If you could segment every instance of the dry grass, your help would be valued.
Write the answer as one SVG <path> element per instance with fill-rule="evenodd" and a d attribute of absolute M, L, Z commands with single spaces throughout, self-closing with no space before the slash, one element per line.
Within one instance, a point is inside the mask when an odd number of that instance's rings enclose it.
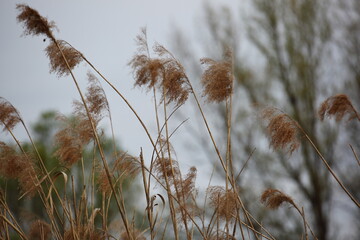
<path fill-rule="evenodd" d="M 201 59 L 200 63 L 206 66 L 201 80 L 204 88 L 203 92 L 209 102 L 219 102 L 226 101 L 227 130 L 228 136 L 224 161 L 212 133 L 201 105 L 183 66 L 170 51 L 160 44 L 156 44 L 153 49 L 154 59 L 150 55 L 145 28 L 137 37 L 138 50 L 129 64 L 133 71 L 136 85 L 153 91 L 156 100 L 156 93 L 160 92 L 160 104 L 155 103 L 156 121 L 159 130 L 155 136 L 150 134 L 146 126 L 131 105 L 115 87 L 80 52 L 64 41 L 57 40 L 52 32 L 56 25 L 43 17 L 35 10 L 26 5 L 18 5 L 18 21 L 24 24 L 24 35 L 43 35 L 51 40 L 45 51 L 50 60 L 50 71 L 60 76 L 70 75 L 79 93 L 81 100 L 74 102 L 74 118 L 59 117 L 63 124 L 62 128 L 56 133 L 55 138 L 58 149 L 55 154 L 59 165 L 71 168 L 79 162 L 82 167 L 80 177 L 64 171 L 54 171 L 46 168 L 39 153 L 35 158 L 25 151 L 12 132 L 16 125 L 21 122 L 26 127 L 16 109 L 6 99 L 0 98 L 0 126 L 12 135 L 17 145 L 11 146 L 0 142 L 0 175 L 6 179 L 17 179 L 26 197 L 38 196 L 47 218 L 29 224 L 19 221 L 13 214 L 6 201 L 5 192 L 0 195 L 0 239 L 10 239 L 10 234 L 17 235 L 19 239 L 57 239 L 61 240 L 80 239 L 166 239 L 166 233 L 172 233 L 173 239 L 193 239 L 197 238 L 210 239 L 275 239 L 267 228 L 256 221 L 243 203 L 232 166 L 231 145 L 231 111 L 233 88 L 233 57 L 231 51 L 225 52 L 223 60 L 217 61 L 207 58 Z M 175 112 L 189 97 L 193 97 L 202 116 L 225 176 L 225 186 L 209 186 L 206 191 L 206 207 L 199 207 L 198 192 L 195 182 L 199 166 L 190 167 L 186 175 L 182 175 L 180 163 L 171 144 L 168 123 L 171 119 L 170 109 L 175 106 Z M 153 147 L 153 155 L 135 157 L 123 152 L 117 152 L 115 146 L 111 156 L 105 155 L 100 136 L 99 123 L 105 119 L 111 120 L 110 108 L 104 91 L 97 77 L 91 73 L 88 74 L 89 84 L 85 94 L 80 88 L 72 71 L 82 61 L 86 61 L 105 83 L 110 85 L 137 117 Z M 291 154 L 301 147 L 299 137 L 304 137 L 317 150 L 302 128 L 288 115 L 274 108 L 266 108 L 261 115 L 265 122 L 271 146 L 275 149 L 282 150 Z M 136 178 L 140 174 L 142 178 L 146 205 L 142 210 L 147 217 L 140 219 L 132 219 L 126 204 L 125 180 Z M 347 96 L 337 95 L 326 100 L 321 106 L 319 113 L 322 120 L 326 116 L 334 116 L 339 120 L 349 113 L 351 119 L 359 116 Z M 305 218 L 304 210 L 296 205 L 293 198 L 275 189 L 266 189 L 259 200 L 271 209 L 276 209 L 285 203 L 295 208 L 302 217 L 304 225 L 304 235 L 308 240 L 307 229 L 311 229 Z M 101 157 L 101 163 L 94 157 L 91 165 L 84 166 L 84 148 L 90 148 Z M 114 232 L 111 227 L 116 221 L 109 218 L 109 211 L 113 211 L 120 216 L 121 227 Z M 318 153 L 332 175 L 336 177 L 322 155 Z M 156 186 L 162 188 L 162 193 L 151 194 Z M 75 189 L 75 182 L 83 182 L 83 189 Z M 64 186 L 59 187 L 58 180 L 62 176 Z M 112 201 L 116 204 L 116 210 L 109 208 Z M 165 118 L 160 120 L 160 110 Z M 352 198 L 353 202 L 359 207 L 357 200 Z M 33 144 L 34 152 L 38 152 L 35 144 Z M 93 189 L 90 195 L 88 189 Z"/>

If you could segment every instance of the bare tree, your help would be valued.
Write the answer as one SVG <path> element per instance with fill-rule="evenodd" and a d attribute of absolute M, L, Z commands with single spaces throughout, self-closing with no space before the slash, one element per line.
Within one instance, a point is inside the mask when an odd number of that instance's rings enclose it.
<path fill-rule="evenodd" d="M 331 166 L 340 172 L 344 170 L 338 162 L 339 158 L 349 166 L 355 165 L 354 156 L 349 155 L 343 160 L 343 153 L 349 149 L 338 151 L 337 145 L 341 144 L 341 139 L 358 142 L 348 129 L 338 128 L 338 124 L 320 122 L 317 112 L 320 102 L 331 95 L 345 90 L 345 74 L 334 75 L 341 71 L 341 66 L 336 64 L 339 53 L 346 50 L 343 45 L 339 46 L 334 32 L 340 27 L 333 14 L 345 10 L 334 7 L 334 1 L 306 0 L 301 1 L 269 0 L 252 0 L 247 7 L 247 17 L 242 11 L 240 21 L 236 20 L 237 15 L 227 7 L 215 7 L 205 6 L 205 19 L 202 30 L 204 51 L 207 55 L 219 57 L 226 47 L 231 47 L 235 54 L 235 63 L 234 70 L 236 78 L 234 100 L 234 110 L 233 155 L 234 168 L 240 171 L 250 156 L 249 166 L 238 180 L 244 191 L 250 209 L 255 209 L 259 206 L 254 201 L 262 188 L 275 186 L 289 189 L 305 207 L 306 215 L 310 217 L 318 239 L 334 239 L 335 235 L 331 232 L 332 226 L 342 226 L 340 221 L 332 218 L 332 214 L 340 208 L 334 202 L 334 196 L 338 189 L 327 170 L 323 165 L 317 154 L 304 139 L 299 150 L 291 155 L 279 152 L 271 152 L 265 145 L 265 136 L 259 127 L 260 121 L 254 121 L 254 106 L 275 106 L 285 111 L 300 124 L 323 154 Z M 278 238 L 288 239 L 289 234 L 301 234 L 301 222 L 296 216 L 288 215 L 285 224 L 283 220 L 285 212 L 269 216 L 263 209 L 257 212 L 258 218 L 277 234 Z M 349 35 L 347 56 L 349 56 L 347 65 L 353 73 L 353 79 L 348 81 L 356 87 L 359 81 L 359 54 L 355 53 L 354 49 L 360 50 L 359 30 L 354 35 L 354 24 L 360 21 L 348 21 L 350 30 L 345 33 Z M 226 121 L 225 106 L 212 106 L 208 108 L 215 108 L 221 114 L 214 116 L 214 123 L 226 130 Z M 181 45 L 181 34 L 177 33 L 178 52 L 193 67 L 194 59 L 187 53 L 189 45 Z M 227 131 L 219 131 L 218 139 L 227 139 L 220 134 Z M 199 135 L 202 146 L 207 142 Z M 358 171 L 353 174 L 352 179 L 357 179 Z M 353 88 L 355 95 L 359 96 L 359 91 Z M 351 189 L 356 195 L 356 187 Z"/>

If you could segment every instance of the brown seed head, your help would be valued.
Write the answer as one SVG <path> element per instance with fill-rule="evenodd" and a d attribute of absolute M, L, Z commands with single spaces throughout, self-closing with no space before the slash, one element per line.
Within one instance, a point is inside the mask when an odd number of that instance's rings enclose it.
<path fill-rule="evenodd" d="M 6 178 L 13 179 L 14 179 L 18 178 L 23 168 L 23 164 L 27 161 L 25 155 L 21 154 L 18 154 L 15 150 L 15 149 L 2 142 L 0 142 L 0 174 Z"/>
<path fill-rule="evenodd" d="M 51 42 L 45 50 L 48 57 L 50 61 L 50 73 L 56 73 L 59 77 L 69 75 L 71 70 L 72 70 L 83 60 L 82 55 L 82 54 L 72 47 L 68 45 L 65 41 L 57 40 L 56 39 L 57 43 L 56 45 L 55 41 Z M 65 62 L 64 57 L 65 57 L 68 64 L 70 68 L 70 70 L 69 69 Z M 61 53 L 57 45 L 58 44 L 61 50 Z"/>
<path fill-rule="evenodd" d="M 3 125 L 3 131 L 8 130 L 6 129 L 12 130 L 21 120 L 21 118 L 18 112 L 13 105 L 4 98 L 0 97 L 0 125 Z"/>
<path fill-rule="evenodd" d="M 37 181 L 37 170 L 33 161 L 30 154 L 17 153 L 14 148 L 11 147 L 0 141 L 0 174 L 6 178 L 13 179 L 17 179 L 19 183 L 21 189 L 23 193 L 27 193 L 27 196 L 30 197 L 34 196 L 38 188 Z"/>
<path fill-rule="evenodd" d="M 98 177 L 98 188 L 100 192 L 105 194 L 109 196 L 110 193 L 111 195 L 112 189 L 110 183 L 105 170 L 103 168 L 100 173 Z M 112 178 L 112 174 L 110 172 L 110 174 Z"/>
<path fill-rule="evenodd" d="M 16 8 L 20 11 L 20 13 L 17 17 L 18 22 L 22 22 L 25 28 L 24 33 L 26 35 L 40 35 L 42 34 L 55 41 L 52 31 L 56 26 L 54 22 L 53 21 L 49 22 L 46 18 L 40 15 L 36 10 L 31 8 L 27 5 L 23 4 L 18 4 Z"/>
<path fill-rule="evenodd" d="M 282 149 L 286 151 L 291 154 L 300 147 L 300 142 L 298 138 L 299 134 L 298 128 L 295 122 L 286 114 L 282 113 L 278 110 L 274 108 L 267 108 L 262 111 L 262 118 L 268 121 L 266 129 L 268 133 L 270 140 L 270 145 L 275 149 Z"/>
<path fill-rule="evenodd" d="M 59 119 L 64 122 L 64 127 L 58 131 L 55 135 L 55 141 L 58 146 L 58 150 L 54 154 L 59 158 L 60 162 L 67 166 L 71 166 L 79 160 L 81 159 L 82 151 L 84 145 L 88 143 L 84 136 L 86 131 L 82 128 L 87 128 L 87 121 L 84 125 L 76 117 L 72 120 L 63 116 Z"/>
<path fill-rule="evenodd" d="M 217 209 L 217 212 L 220 218 L 223 218 L 229 221 L 236 218 L 236 216 L 237 210 L 240 206 L 238 202 L 236 193 L 228 188 L 227 192 L 224 187 L 218 186 L 211 186 L 207 188 L 207 193 L 209 194 L 210 204 Z"/>
<path fill-rule="evenodd" d="M 133 178 L 137 176 L 141 169 L 141 166 L 139 162 L 136 157 L 130 155 L 125 153 L 123 153 L 116 159 L 114 164 L 113 171 L 113 172 L 117 172 L 120 177 Z"/>
<path fill-rule="evenodd" d="M 225 100 L 232 94 L 233 88 L 232 58 L 230 51 L 226 55 L 226 59 L 222 61 L 216 61 L 212 59 L 208 58 L 204 58 L 200 59 L 201 64 L 205 65 L 206 67 L 201 80 L 204 87 L 203 93 L 207 98 L 209 102 L 220 102 Z"/>
<path fill-rule="evenodd" d="M 325 117 L 330 117 L 334 116 L 336 120 L 337 121 L 338 121 L 342 120 L 344 116 L 348 114 L 349 116 L 349 121 L 357 117 L 360 122 L 359 116 L 357 112 L 353 106 L 347 95 L 342 94 L 338 94 L 327 99 L 322 103 L 318 111 L 318 114 L 321 120 L 324 120 Z"/>
<path fill-rule="evenodd" d="M 105 114 L 109 114 L 110 112 L 109 104 L 104 90 L 101 85 L 98 79 L 92 73 L 88 72 L 87 77 L 88 75 L 88 79 L 89 85 L 87 89 L 86 98 L 89 110 L 93 118 L 99 121 L 102 119 Z"/>
<path fill-rule="evenodd" d="M 162 94 L 162 101 L 166 100 L 166 104 L 173 102 L 179 105 L 183 103 L 187 100 L 190 89 L 188 85 L 188 81 L 183 67 L 178 60 L 176 60 L 172 54 L 165 48 L 161 45 L 157 44 L 154 47 L 154 51 L 158 56 L 158 58 L 150 58 L 147 42 L 146 30 L 143 29 L 141 34 L 137 36 L 138 51 L 128 64 L 133 70 L 134 77 L 136 81 L 134 85 L 142 87 L 144 84 L 149 90 L 157 87 Z"/>
<path fill-rule="evenodd" d="M 155 172 L 156 173 L 158 178 L 164 180 L 165 182 L 165 176 L 167 177 L 170 183 L 174 183 L 175 180 L 180 178 L 180 170 L 178 164 L 178 162 L 173 159 L 170 160 L 169 158 L 157 158 L 154 164 L 154 168 Z"/>
<path fill-rule="evenodd" d="M 281 205 L 286 202 L 294 206 L 295 206 L 295 204 L 291 197 L 288 196 L 280 191 L 276 189 L 269 189 L 265 190 L 261 196 L 261 197 L 260 201 L 264 204 L 269 208 L 272 209 L 276 209 Z"/>
<path fill-rule="evenodd" d="M 181 63 L 163 46 L 157 43 L 154 47 L 154 51 L 158 56 L 162 58 L 163 67 L 162 80 L 162 84 L 159 88 L 162 93 L 162 86 L 164 89 L 165 93 L 162 98 L 164 100 L 166 97 L 166 104 L 173 102 L 177 104 L 175 105 L 180 105 L 184 103 L 188 98 L 190 90 L 188 83 L 187 74 L 186 76 L 185 70 Z"/>

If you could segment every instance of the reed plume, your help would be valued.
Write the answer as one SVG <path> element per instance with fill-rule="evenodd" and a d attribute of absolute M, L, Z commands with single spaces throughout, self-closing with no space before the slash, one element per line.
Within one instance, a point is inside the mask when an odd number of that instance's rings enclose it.
<path fill-rule="evenodd" d="M 76 66 L 83 60 L 81 53 L 72 47 L 68 45 L 65 41 L 57 40 L 54 36 L 53 31 L 56 27 L 55 23 L 42 16 L 34 9 L 24 4 L 18 4 L 17 8 L 20 12 L 17 18 L 18 22 L 22 23 L 24 27 L 24 35 L 31 35 L 35 36 L 44 35 L 51 40 L 49 44 L 45 50 L 46 54 L 49 58 L 50 62 L 50 73 L 56 73 L 59 77 L 68 75 L 70 72 L 69 68 L 72 70 Z M 68 64 L 68 67 L 64 59 L 65 57 Z"/>
<path fill-rule="evenodd" d="M 37 175 L 37 169 L 34 163 L 32 158 L 30 158 L 30 154 L 25 155 L 25 153 L 17 153 L 14 148 L 9 146 L 1 141 L 0 144 L 0 175 L 8 179 L 17 179 L 19 183 L 21 189 L 23 193 L 25 193 L 30 197 L 34 196 L 38 188 Z"/>
<path fill-rule="evenodd" d="M 56 28 L 56 24 L 52 21 L 48 21 L 48 19 L 42 16 L 34 9 L 25 4 L 18 4 L 16 8 L 20 11 L 20 13 L 17 17 L 18 22 L 22 22 L 24 27 L 24 34 L 27 35 L 43 35 L 47 36 L 51 40 L 55 41 L 52 30 Z"/>
<path fill-rule="evenodd" d="M 292 198 L 287 195 L 276 189 L 267 189 L 262 193 L 260 202 L 261 201 L 264 204 L 269 208 L 272 209 L 277 209 L 281 205 L 285 203 L 289 203 L 291 205 L 295 207 L 295 204 Z"/>
<path fill-rule="evenodd" d="M 59 77 L 66 76 L 70 74 L 70 72 L 69 67 L 72 71 L 83 59 L 81 53 L 72 47 L 68 45 L 65 41 L 59 40 L 54 40 L 57 42 L 52 42 L 47 46 L 45 50 L 46 54 L 50 61 L 50 73 L 55 73 Z M 65 56 L 68 66 L 66 63 L 64 59 Z M 59 49 L 60 47 L 61 51 Z"/>
<path fill-rule="evenodd" d="M 225 189 L 224 187 L 220 186 L 211 186 L 207 188 L 207 190 L 208 196 L 210 200 L 210 205 L 215 208 L 220 219 L 221 218 L 227 220 L 225 221 L 235 220 L 237 216 L 237 211 L 240 207 L 236 193 L 230 189 Z"/>
<path fill-rule="evenodd" d="M 266 129 L 270 139 L 270 145 L 275 149 L 282 149 L 291 154 L 300 147 L 300 143 L 299 136 L 300 135 L 298 127 L 294 120 L 290 118 L 287 114 L 283 113 L 277 109 L 269 107 L 264 109 L 261 114 L 262 118 L 267 121 Z"/>
<path fill-rule="evenodd" d="M 138 159 L 137 158 L 126 153 L 120 153 L 120 154 L 116 159 L 113 164 L 113 167 L 111 168 L 110 175 L 113 180 L 115 186 L 122 183 L 122 180 L 127 179 L 132 179 L 136 177 L 139 173 L 141 169 L 141 166 Z M 112 192 L 109 180 L 104 169 L 101 169 L 99 173 L 98 179 L 97 184 L 98 182 L 98 187 L 101 192 L 106 194 L 110 194 Z"/>
<path fill-rule="evenodd" d="M 205 70 L 202 76 L 201 81 L 204 87 L 203 93 L 207 98 L 209 102 L 221 102 L 225 100 L 232 94 L 233 90 L 233 84 L 234 78 L 233 80 L 232 65 L 232 52 L 229 50 L 227 50 L 224 55 L 224 60 L 220 61 L 216 61 L 210 58 L 204 58 L 200 59 L 201 64 L 205 65 Z"/>
<path fill-rule="evenodd" d="M 325 117 L 335 117 L 336 121 L 342 120 L 346 115 L 350 116 L 348 118 L 349 121 L 356 118 L 360 121 L 360 117 L 358 112 L 355 109 L 347 95 L 343 94 L 339 94 L 330 97 L 323 102 L 320 106 L 318 112 L 319 117 L 323 121 Z"/>
<path fill-rule="evenodd" d="M 173 102 L 177 105 L 183 104 L 187 99 L 191 88 L 188 85 L 188 80 L 184 68 L 178 60 L 163 46 L 159 44 L 156 44 L 153 49 L 158 58 L 152 58 L 151 59 L 147 42 L 146 30 L 144 28 L 141 34 L 137 36 L 137 42 L 138 48 L 137 52 L 129 63 L 128 65 L 132 68 L 135 80 L 135 86 L 141 86 L 146 85 L 149 90 L 156 86 L 162 94 L 162 101 L 166 100 L 166 104 Z"/>
<path fill-rule="evenodd" d="M 58 146 L 58 150 L 54 154 L 58 157 L 60 162 L 66 166 L 70 166 L 77 162 L 77 161 L 81 159 L 83 147 L 89 142 L 92 136 L 92 132 L 89 126 L 88 121 L 81 121 L 78 117 L 74 117 L 74 119 L 69 119 L 64 116 L 61 116 L 60 119 L 63 123 L 64 127 L 58 131 L 55 135 L 55 142 Z"/>
<path fill-rule="evenodd" d="M 0 125 L 3 125 L 3 131 L 8 130 L 12 130 L 21 120 L 20 116 L 18 112 L 14 106 L 4 98 L 0 97 Z"/>

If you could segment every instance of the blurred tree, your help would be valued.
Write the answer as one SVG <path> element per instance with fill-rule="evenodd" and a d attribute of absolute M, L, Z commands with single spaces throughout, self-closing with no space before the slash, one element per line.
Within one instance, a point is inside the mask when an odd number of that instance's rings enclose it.
<path fill-rule="evenodd" d="M 355 165 L 354 156 L 342 154 L 349 149 L 337 149 L 337 145 L 343 146 L 343 140 L 358 143 L 358 134 L 350 134 L 351 128 L 341 128 L 340 132 L 337 124 L 322 122 L 317 118 L 317 109 L 321 101 L 334 94 L 343 91 L 350 94 L 345 88 L 345 76 L 341 70 L 343 66 L 338 64 L 339 52 L 344 53 L 349 59 L 348 67 L 354 71 L 348 83 L 354 92 L 351 96 L 359 96 L 359 55 L 354 49 L 359 50 L 359 21 L 347 21 L 350 30 L 343 33 L 348 41 L 347 48 L 338 43 L 336 32 L 340 27 L 335 14 L 345 9 L 336 8 L 335 2 L 328 0 L 273 0 L 254 0 L 241 3 L 246 12 L 240 14 L 244 21 L 237 22 L 236 15 L 227 7 L 215 8 L 205 5 L 205 20 L 200 28 L 202 36 L 205 56 L 220 58 L 226 46 L 230 46 L 234 50 L 235 58 L 234 74 L 236 79 L 234 95 L 234 101 L 233 154 L 234 168 L 239 171 L 254 148 L 257 148 L 250 161 L 248 168 L 238 180 L 249 209 L 256 212 L 257 218 L 274 233 L 277 239 L 300 238 L 303 230 L 299 218 L 286 210 L 270 213 L 259 207 L 256 200 L 264 188 L 273 187 L 288 189 L 289 193 L 304 206 L 306 214 L 311 221 L 319 240 L 342 238 L 348 233 L 331 231 L 333 229 L 346 228 L 346 223 L 333 218 L 334 214 L 339 211 L 344 214 L 344 208 L 336 202 L 339 189 L 312 147 L 303 139 L 300 150 L 290 156 L 280 152 L 269 152 L 259 123 L 251 117 L 254 105 L 279 107 L 298 121 L 321 151 L 329 163 L 335 170 L 346 174 L 346 170 L 335 161 L 341 159 L 341 164 L 350 167 Z M 190 69 L 194 69 L 194 56 L 189 49 L 189 42 L 181 32 L 174 33 L 178 55 Z M 216 108 L 219 114 L 210 116 L 219 127 L 216 132 L 219 141 L 226 139 L 226 117 L 224 105 L 217 106 L 209 105 L 210 110 Z M 351 179 L 346 178 L 349 186 L 357 187 L 353 180 L 359 178 L 359 171 L 355 171 Z M 197 137 L 202 147 L 207 145 L 208 137 L 198 133 Z M 215 156 L 210 144 L 208 148 L 201 147 L 207 156 Z M 191 72 L 195 80 L 200 78 L 198 69 Z M 348 221 L 357 216 L 358 208 Z M 360 8 L 358 2 L 354 1 L 357 6 L 358 18 Z M 359 195 L 357 188 L 352 188 L 353 193 Z M 353 204 L 347 199 L 343 199 L 347 205 Z M 193 136 L 198 131 L 192 130 Z M 353 24 L 357 25 L 355 32 Z"/>

